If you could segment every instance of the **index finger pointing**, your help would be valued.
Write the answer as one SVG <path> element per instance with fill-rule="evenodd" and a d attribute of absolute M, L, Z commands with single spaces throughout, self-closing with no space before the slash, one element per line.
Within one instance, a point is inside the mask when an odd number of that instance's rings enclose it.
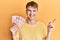
<path fill-rule="evenodd" d="M 51 22 L 53 23 L 57 20 L 55 19 Z"/>

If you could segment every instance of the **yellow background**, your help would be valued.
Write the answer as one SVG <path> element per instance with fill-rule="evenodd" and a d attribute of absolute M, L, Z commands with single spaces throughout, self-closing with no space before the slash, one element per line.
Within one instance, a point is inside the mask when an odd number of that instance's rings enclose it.
<path fill-rule="evenodd" d="M 32 0 L 0 0 L 0 40 L 12 40 L 12 38 L 10 30 L 9 30 L 11 26 L 11 22 L 12 18 L 11 20 L 12 15 L 16 15 L 23 16 L 25 19 L 26 17 L 26 16 L 25 12 L 26 14 L 25 9 L 26 11 L 25 7 L 26 3 Z M 55 18 L 56 18 L 55 27 L 51 34 L 51 40 L 60 40 L 60 0 L 33 0 L 37 2 L 39 6 L 39 10 L 37 14 L 36 19 L 41 21 L 45 23 L 47 25 L 49 21 L 51 21 Z"/>

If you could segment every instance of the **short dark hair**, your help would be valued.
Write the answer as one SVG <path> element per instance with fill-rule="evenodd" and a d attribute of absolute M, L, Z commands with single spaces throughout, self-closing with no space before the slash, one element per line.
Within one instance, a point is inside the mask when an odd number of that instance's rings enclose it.
<path fill-rule="evenodd" d="M 38 9 L 38 4 L 36 2 L 32 1 L 31 1 L 26 4 L 26 8 L 30 6 Z"/>

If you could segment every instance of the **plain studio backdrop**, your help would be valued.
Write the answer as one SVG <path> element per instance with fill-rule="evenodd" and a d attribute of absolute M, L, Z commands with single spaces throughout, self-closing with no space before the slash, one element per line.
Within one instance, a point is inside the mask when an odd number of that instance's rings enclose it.
<path fill-rule="evenodd" d="M 12 27 L 12 18 L 10 18 L 14 15 L 22 16 L 22 17 L 26 18 L 26 10 L 25 6 L 27 2 L 32 1 L 30 0 L 0 0 L 0 40 L 12 40 L 12 38 L 11 33 L 9 29 Z M 54 25 L 55 25 L 55 27 L 53 31 L 51 33 L 51 40 L 60 40 L 60 0 L 35 0 L 33 1 L 37 2 L 39 6 L 38 11 L 36 18 L 36 19 L 45 23 L 47 27 L 48 22 L 54 20 L 52 19 L 56 18 L 56 21 Z"/>

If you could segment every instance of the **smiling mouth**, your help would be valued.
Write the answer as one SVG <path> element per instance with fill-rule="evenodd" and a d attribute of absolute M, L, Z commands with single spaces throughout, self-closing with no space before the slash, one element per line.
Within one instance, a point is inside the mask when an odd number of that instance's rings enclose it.
<path fill-rule="evenodd" d="M 28 16 L 33 17 L 35 15 L 30 15 Z"/>
<path fill-rule="evenodd" d="M 33 16 L 30 15 L 31 19 Z"/>

